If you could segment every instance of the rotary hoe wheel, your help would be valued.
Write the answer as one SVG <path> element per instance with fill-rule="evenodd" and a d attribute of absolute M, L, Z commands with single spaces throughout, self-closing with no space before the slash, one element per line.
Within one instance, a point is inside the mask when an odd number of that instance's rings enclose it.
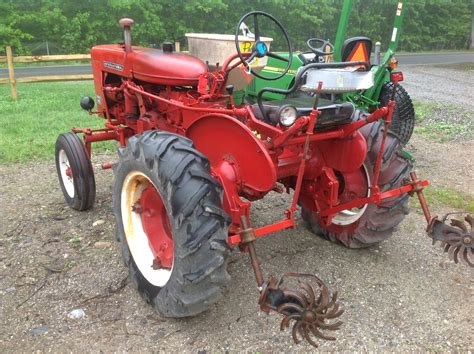
<path fill-rule="evenodd" d="M 344 210 L 334 217 L 335 222 L 328 227 L 322 226 L 316 213 L 302 206 L 302 217 L 307 222 L 314 233 L 323 237 L 332 242 L 340 243 L 349 248 L 362 248 L 371 246 L 385 240 L 391 236 L 395 228 L 404 218 L 408 213 L 408 194 L 404 194 L 386 199 L 378 205 L 372 204 L 366 205 L 356 210 Z M 409 178 L 409 173 L 412 167 L 411 162 L 402 151 L 400 139 L 389 131 L 386 141 L 379 182 L 382 191 L 401 187 L 404 181 Z M 378 122 L 365 126 L 360 132 L 365 136 L 368 144 L 368 153 L 364 163 L 367 179 L 363 184 L 361 178 L 362 173 L 354 176 L 350 175 L 344 178 L 344 190 L 348 189 L 348 194 L 357 193 L 359 198 L 369 194 L 368 187 L 372 175 L 383 134 L 383 124 Z M 361 195 L 360 186 L 365 185 L 365 195 Z M 345 195 L 343 190 L 341 196 Z"/>
<path fill-rule="evenodd" d="M 124 263 L 129 269 L 130 277 L 134 285 L 145 300 L 150 303 L 157 312 L 166 317 L 181 317 L 192 316 L 204 311 L 219 298 L 222 290 L 230 278 L 226 270 L 228 251 L 227 241 L 228 215 L 221 209 L 222 187 L 211 177 L 208 160 L 192 146 L 192 140 L 170 133 L 155 131 L 149 131 L 131 138 L 127 147 L 119 149 L 120 160 L 115 171 L 114 200 L 114 211 L 117 227 L 117 235 L 121 244 Z"/>

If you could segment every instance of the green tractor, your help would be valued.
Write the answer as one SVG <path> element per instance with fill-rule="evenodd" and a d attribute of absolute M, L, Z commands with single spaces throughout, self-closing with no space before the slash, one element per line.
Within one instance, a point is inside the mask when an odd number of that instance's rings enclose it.
<path fill-rule="evenodd" d="M 269 86 L 269 82 L 260 77 L 264 77 L 273 80 L 271 87 L 276 89 L 287 90 L 293 86 L 297 72 L 302 67 L 311 63 L 360 61 L 370 62 L 373 43 L 368 37 L 354 37 L 345 40 L 345 36 L 353 0 L 344 0 L 343 6 L 334 45 L 324 39 L 312 38 L 307 41 L 309 52 L 293 52 L 290 59 L 287 53 L 277 53 L 282 57 L 287 58 L 288 61 L 270 57 L 266 66 L 251 82 L 247 87 L 245 93 L 246 99 L 251 102 L 255 100 L 259 91 Z M 398 62 L 394 56 L 399 41 L 405 9 L 404 2 L 400 0 L 397 4 L 393 30 L 388 48 L 382 58 L 380 50 L 381 44 L 377 41 L 374 52 L 374 61 L 370 64 L 374 79 L 374 86 L 349 93 L 334 93 L 326 98 L 335 101 L 348 101 L 353 103 L 357 108 L 367 112 L 372 112 L 378 107 L 387 105 L 395 86 L 394 98 L 396 104 L 390 127 L 393 132 L 398 135 L 404 145 L 408 142 L 412 134 L 415 121 L 415 114 L 413 104 L 410 97 L 406 91 L 400 84 L 394 86 L 393 81 L 403 81 L 403 73 L 397 69 Z M 290 105 L 292 100 L 299 100 L 304 99 L 299 91 L 300 97 L 288 97 L 274 91 L 265 91 L 262 98 L 267 101 L 276 101 L 287 100 Z M 290 66 L 288 72 L 282 75 L 287 66 Z"/>

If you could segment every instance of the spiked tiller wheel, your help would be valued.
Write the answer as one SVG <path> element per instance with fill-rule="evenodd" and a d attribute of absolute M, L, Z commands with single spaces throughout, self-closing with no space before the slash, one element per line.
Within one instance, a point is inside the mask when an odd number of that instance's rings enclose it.
<path fill-rule="evenodd" d="M 293 339 L 298 345 L 303 339 L 315 347 L 319 347 L 315 339 L 334 340 L 337 338 L 328 334 L 327 331 L 337 331 L 344 322 L 335 320 L 343 314 L 344 310 L 340 308 L 337 298 L 337 292 L 331 293 L 328 288 L 321 279 L 316 276 L 311 274 L 291 273 L 286 273 L 279 282 L 274 278 L 271 279 L 266 287 L 262 292 L 260 303 L 262 310 L 268 312 L 272 310 L 276 311 L 284 316 L 280 324 L 280 330 L 282 331 L 288 328 L 292 325 L 292 335 Z M 300 289 L 291 289 L 287 287 L 282 287 L 285 276 L 287 278 L 296 278 Z"/>
<path fill-rule="evenodd" d="M 449 258 L 456 263 L 460 263 L 474 268 L 474 218 L 470 215 L 465 216 L 464 221 L 457 219 L 450 219 L 450 225 L 445 224 L 449 216 L 461 213 L 448 213 L 440 220 L 436 218 L 431 222 L 429 227 L 428 232 L 433 239 L 433 244 L 440 241 L 445 253 L 448 253 Z"/>

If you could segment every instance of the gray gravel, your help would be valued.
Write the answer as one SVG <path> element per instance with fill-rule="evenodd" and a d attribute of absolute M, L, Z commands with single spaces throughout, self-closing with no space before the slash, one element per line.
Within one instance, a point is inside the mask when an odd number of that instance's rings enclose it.
<path fill-rule="evenodd" d="M 407 90 L 412 98 L 417 100 L 454 105 L 458 106 L 462 110 L 474 113 L 474 70 L 455 70 L 461 65 L 443 66 L 404 65 L 399 68 L 403 71 L 405 80 L 401 83 Z"/>

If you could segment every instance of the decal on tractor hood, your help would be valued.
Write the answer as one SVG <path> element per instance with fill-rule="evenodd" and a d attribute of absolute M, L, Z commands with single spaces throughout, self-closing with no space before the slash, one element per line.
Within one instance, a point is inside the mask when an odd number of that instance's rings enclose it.
<path fill-rule="evenodd" d="M 106 61 L 104 61 L 104 67 L 105 67 L 119 71 L 123 71 L 124 69 L 123 65 L 118 64 Z"/>

